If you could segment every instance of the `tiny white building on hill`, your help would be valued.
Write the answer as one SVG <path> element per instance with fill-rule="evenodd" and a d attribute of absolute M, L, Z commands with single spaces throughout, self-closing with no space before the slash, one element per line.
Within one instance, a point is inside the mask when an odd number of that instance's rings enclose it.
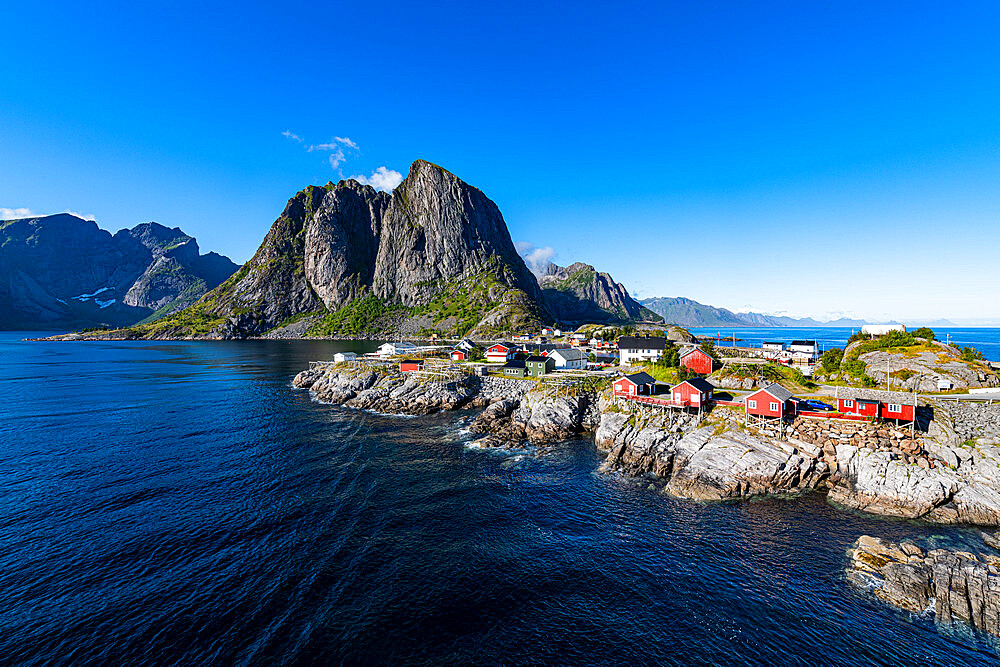
<path fill-rule="evenodd" d="M 379 357 L 388 357 L 409 354 L 414 352 L 416 347 L 413 343 L 405 342 L 390 342 L 382 344 L 378 349 L 377 353 Z"/>
<path fill-rule="evenodd" d="M 357 354 L 354 352 L 339 352 L 334 355 L 333 359 L 335 363 L 343 363 L 349 361 L 353 361 L 357 359 Z"/>

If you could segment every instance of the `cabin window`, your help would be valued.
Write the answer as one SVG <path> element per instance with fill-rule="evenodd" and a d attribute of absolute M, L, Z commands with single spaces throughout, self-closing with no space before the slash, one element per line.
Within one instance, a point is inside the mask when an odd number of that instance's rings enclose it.
<path fill-rule="evenodd" d="M 779 403 L 775 402 L 771 402 L 770 405 L 770 410 L 773 411 L 778 411 L 779 409 Z"/>
<path fill-rule="evenodd" d="M 844 402 L 845 407 L 853 407 L 853 400 L 851 399 L 845 399 Z"/>
<path fill-rule="evenodd" d="M 748 403 L 748 407 L 752 409 L 756 409 L 757 408 L 757 404 L 756 400 L 748 400 L 747 405 Z"/>
<path fill-rule="evenodd" d="M 889 412 L 894 412 L 896 413 L 901 412 L 901 405 L 897 404 L 888 404 L 887 408 Z"/>

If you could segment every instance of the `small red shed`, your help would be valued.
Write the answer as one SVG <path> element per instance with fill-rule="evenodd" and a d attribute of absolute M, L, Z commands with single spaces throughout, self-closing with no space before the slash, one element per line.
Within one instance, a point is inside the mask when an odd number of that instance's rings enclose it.
<path fill-rule="evenodd" d="M 409 372 L 421 370 L 424 364 L 423 360 L 406 359 L 400 361 L 399 366 L 401 372 Z"/>
<path fill-rule="evenodd" d="M 773 383 L 749 395 L 745 399 L 746 415 L 773 418 L 782 418 L 795 414 L 795 408 L 791 393 L 777 383 Z"/>
<path fill-rule="evenodd" d="M 854 414 L 855 408 L 855 400 L 852 398 L 838 398 L 838 412 L 845 414 Z"/>
<path fill-rule="evenodd" d="M 711 400 L 715 388 L 712 384 L 701 378 L 694 378 L 685 381 L 671 388 L 671 402 L 685 406 L 701 406 Z"/>
<path fill-rule="evenodd" d="M 451 352 L 450 356 L 453 361 L 467 361 L 469 358 L 469 354 L 467 350 L 457 349 Z"/>
<path fill-rule="evenodd" d="M 708 354 L 699 348 L 690 348 L 680 354 L 680 366 L 681 366 L 697 373 L 706 375 L 711 374 L 713 367 L 713 358 Z"/>
<path fill-rule="evenodd" d="M 911 404 L 904 404 L 882 403 L 881 417 L 884 419 L 891 419 L 899 421 L 910 422 L 914 421 L 915 417 L 915 406 Z"/>
<path fill-rule="evenodd" d="M 512 358 L 514 347 L 498 343 L 488 348 L 485 355 L 488 362 L 505 362 L 511 358 Z"/>
<path fill-rule="evenodd" d="M 617 380 L 613 384 L 613 388 L 615 395 L 624 396 L 630 396 L 644 394 L 649 395 L 654 392 L 655 379 L 645 372 L 641 372 L 630 375 L 627 375 Z"/>

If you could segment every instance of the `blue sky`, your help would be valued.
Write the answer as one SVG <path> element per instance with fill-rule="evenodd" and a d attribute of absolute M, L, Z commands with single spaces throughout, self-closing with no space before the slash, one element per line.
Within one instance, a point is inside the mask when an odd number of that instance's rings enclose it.
<path fill-rule="evenodd" d="M 993 3 L 712 2 L 641 5 L 524 3 L 472 8 L 464 4 L 241 4 L 228 7 L 179 2 L 155 5 L 55 3 L 0 4 L 0 21 L 6 26 L 0 82 L 0 209 L 81 212 L 111 231 L 148 220 L 179 227 L 240 263 L 250 257 L 289 197 L 306 185 L 358 175 L 388 184 L 417 157 L 437 162 L 487 193 L 502 209 L 514 240 L 552 251 L 555 262 L 585 261 L 609 272 L 639 296 L 685 296 L 718 306 L 805 315 L 998 320 L 1000 176 L 1000 6 Z"/>

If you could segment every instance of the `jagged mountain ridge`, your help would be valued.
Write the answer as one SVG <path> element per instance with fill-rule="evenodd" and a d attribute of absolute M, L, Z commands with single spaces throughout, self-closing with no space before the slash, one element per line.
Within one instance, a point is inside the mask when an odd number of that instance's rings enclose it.
<path fill-rule="evenodd" d="M 164 315 L 188 306 L 239 268 L 226 257 L 213 253 L 201 254 L 196 240 L 176 228 L 169 228 L 154 222 L 144 223 L 112 234 L 96 224 L 67 213 L 0 222 L 0 329 L 43 329 L 87 327 L 100 325 L 127 326 L 156 315 Z"/>
<path fill-rule="evenodd" d="M 715 326 L 744 327 L 858 327 L 868 323 L 864 320 L 845 318 L 824 322 L 809 318 L 796 318 L 749 312 L 736 312 L 700 303 L 684 297 L 655 297 L 641 300 L 640 303 L 664 318 L 666 322 L 688 327 Z"/>
<path fill-rule="evenodd" d="M 637 321 L 656 321 L 661 318 L 632 298 L 625 287 L 615 281 L 607 272 L 599 272 L 592 266 L 578 261 L 564 268 L 550 262 L 543 270 L 536 274 L 548 307 L 560 322 L 573 324 L 588 323 L 621 323 Z"/>
<path fill-rule="evenodd" d="M 419 159 L 412 164 L 407 177 L 390 195 L 349 179 L 321 186 L 310 186 L 295 195 L 272 226 L 254 257 L 237 273 L 189 309 L 143 330 L 141 335 L 153 337 L 200 335 L 241 338 L 258 336 L 303 317 L 313 318 L 311 332 L 318 335 L 369 334 L 439 331 L 443 333 L 500 333 L 535 327 L 552 319 L 545 307 L 541 290 L 515 249 L 499 209 L 483 193 L 437 165 Z"/>

